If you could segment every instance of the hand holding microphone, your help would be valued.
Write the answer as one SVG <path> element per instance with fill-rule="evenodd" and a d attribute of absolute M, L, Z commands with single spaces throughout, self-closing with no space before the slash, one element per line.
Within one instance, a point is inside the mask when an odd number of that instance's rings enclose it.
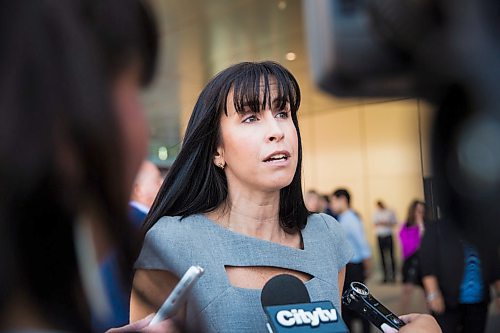
<path fill-rule="evenodd" d="M 356 312 L 368 320 L 385 333 L 441 333 L 441 330 L 435 319 L 432 316 L 423 314 L 411 314 L 398 317 L 390 311 L 371 295 L 368 288 L 363 284 L 359 282 L 352 282 L 349 287 L 344 292 L 342 299 L 343 304 L 348 308 Z"/>
<path fill-rule="evenodd" d="M 135 322 L 119 328 L 114 328 L 107 331 L 107 333 L 143 332 L 148 333 L 180 333 L 181 331 L 172 318 L 185 303 L 189 293 L 196 281 L 203 275 L 204 271 L 202 267 L 198 266 L 191 266 L 185 273 L 156 313 Z"/>
<path fill-rule="evenodd" d="M 150 323 L 154 316 L 154 314 L 152 314 L 142 319 L 130 324 L 117 328 L 110 329 L 105 333 L 126 333 L 131 332 L 154 333 L 179 333 L 183 332 L 180 329 L 172 319 L 168 319 L 160 322 L 154 325 L 150 326 Z"/>
<path fill-rule="evenodd" d="M 417 314 L 413 314 L 401 316 L 399 318 L 390 311 L 371 295 L 368 288 L 363 284 L 359 282 L 352 282 L 349 287 L 344 292 L 342 299 L 343 304 L 348 308 L 356 312 L 368 320 L 385 333 L 394 333 L 398 332 L 403 333 L 440 333 L 441 330 L 435 319 L 431 315 Z"/>
<path fill-rule="evenodd" d="M 386 325 L 382 327 L 384 333 L 397 333 L 395 332 L 404 333 L 440 333 L 442 332 L 438 324 L 435 319 L 431 315 L 425 314 L 411 314 L 400 316 L 400 319 L 404 321 L 407 324 L 399 330 L 399 331 L 393 328 Z"/>
<path fill-rule="evenodd" d="M 151 326 L 172 317 L 180 308 L 186 301 L 189 292 L 197 280 L 203 275 L 204 271 L 203 267 L 197 266 L 191 266 L 186 272 L 174 288 L 170 294 L 161 306 L 154 317 L 151 321 L 149 325 Z"/>

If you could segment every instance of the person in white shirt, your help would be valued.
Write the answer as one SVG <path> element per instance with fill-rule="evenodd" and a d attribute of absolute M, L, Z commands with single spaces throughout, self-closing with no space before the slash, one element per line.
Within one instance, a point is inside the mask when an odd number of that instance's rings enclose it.
<path fill-rule="evenodd" d="M 392 230 L 397 224 L 395 213 L 391 210 L 387 208 L 383 202 L 380 200 L 376 202 L 376 212 L 374 213 L 373 220 L 380 250 L 380 256 L 383 269 L 383 283 L 394 282 L 396 277 L 395 272 L 395 264 L 393 246 Z"/>

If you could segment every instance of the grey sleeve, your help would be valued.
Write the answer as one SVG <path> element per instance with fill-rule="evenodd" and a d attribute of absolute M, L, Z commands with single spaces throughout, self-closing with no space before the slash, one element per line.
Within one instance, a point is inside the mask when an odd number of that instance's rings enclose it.
<path fill-rule="evenodd" d="M 155 269 L 166 270 L 172 272 L 176 272 L 181 262 L 181 257 L 179 254 L 183 247 L 176 231 L 176 224 L 181 223 L 178 219 L 171 217 L 163 217 L 147 232 L 138 258 L 135 263 L 134 268 L 137 269 Z"/>
<path fill-rule="evenodd" d="M 348 241 L 344 231 L 339 222 L 335 219 L 329 215 L 325 214 L 320 214 L 331 234 L 334 246 L 334 251 L 337 258 L 338 268 L 339 271 L 342 270 L 352 257 L 354 253 L 352 248 Z"/>

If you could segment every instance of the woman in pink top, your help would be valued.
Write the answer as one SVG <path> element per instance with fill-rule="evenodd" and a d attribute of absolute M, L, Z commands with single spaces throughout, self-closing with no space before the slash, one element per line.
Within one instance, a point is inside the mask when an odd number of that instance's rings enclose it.
<path fill-rule="evenodd" d="M 413 291 L 415 285 L 421 285 L 419 270 L 418 250 L 420 246 L 420 241 L 423 233 L 424 227 L 425 205 L 423 201 L 414 200 L 409 207 L 407 220 L 402 226 L 399 234 L 403 255 L 403 267 L 402 271 L 403 275 L 403 288 L 401 298 L 401 308 L 403 313 L 407 312 Z"/>

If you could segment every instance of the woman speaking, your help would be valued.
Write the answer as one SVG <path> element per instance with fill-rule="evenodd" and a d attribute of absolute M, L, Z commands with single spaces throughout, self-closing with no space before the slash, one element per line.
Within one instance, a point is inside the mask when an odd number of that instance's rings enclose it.
<path fill-rule="evenodd" d="M 332 217 L 324 214 L 310 214 L 304 204 L 301 186 L 301 171 L 302 150 L 297 115 L 300 103 L 300 91 L 297 82 L 290 72 L 275 62 L 237 64 L 221 72 L 210 81 L 201 93 L 188 123 L 182 148 L 161 188 L 145 223 L 146 234 L 141 252 L 137 261 L 131 304 L 131 317 L 133 321 L 157 310 L 185 271 L 192 265 L 200 265 L 206 272 L 197 283 L 184 309 L 178 315 L 189 331 L 220 332 L 266 332 L 266 318 L 260 302 L 261 289 L 271 277 L 284 273 L 294 275 L 304 282 L 313 301 L 330 300 L 338 310 L 346 265 L 351 255 L 351 250 L 339 225 Z"/>
<path fill-rule="evenodd" d="M 290 72 L 276 62 L 237 64 L 221 72 L 211 80 L 200 94 L 187 127 L 182 149 L 168 174 L 145 222 L 146 233 L 141 252 L 137 261 L 131 300 L 131 320 L 134 321 L 156 311 L 170 293 L 185 271 L 192 265 L 199 265 L 205 269 L 205 273 L 196 284 L 183 310 L 174 318 L 183 322 L 188 332 L 266 332 L 266 318 L 260 302 L 261 289 L 270 278 L 283 273 L 294 275 L 305 283 L 312 301 L 329 300 L 339 310 L 346 265 L 352 252 L 338 222 L 326 214 L 312 214 L 305 208 L 301 186 L 301 172 L 302 148 L 297 117 L 300 101 L 300 92 L 297 82 Z M 440 332 L 439 328 L 431 316 L 414 314 L 403 318 L 408 324 L 399 332 Z"/>

